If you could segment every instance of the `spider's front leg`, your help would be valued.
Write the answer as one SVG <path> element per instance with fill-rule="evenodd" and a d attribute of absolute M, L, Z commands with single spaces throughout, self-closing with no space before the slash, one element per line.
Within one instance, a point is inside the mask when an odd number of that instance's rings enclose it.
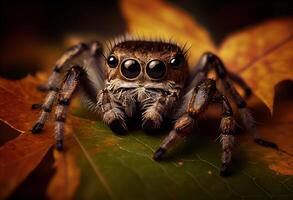
<path fill-rule="evenodd" d="M 98 66 L 101 55 L 101 45 L 97 42 L 93 42 L 86 44 L 78 44 L 66 51 L 61 58 L 57 61 L 52 74 L 49 79 L 47 87 L 48 93 L 43 104 L 33 104 L 31 108 L 41 108 L 42 110 L 38 119 L 31 131 L 35 133 L 41 132 L 50 115 L 52 108 L 56 101 L 58 104 L 56 108 L 56 117 L 55 128 L 56 146 L 58 150 L 62 150 L 63 148 L 64 122 L 65 124 L 66 115 L 70 101 L 74 92 L 79 88 L 82 93 L 84 98 L 88 104 L 89 107 L 95 107 L 97 91 L 102 88 L 104 84 L 103 81 L 104 80 L 101 67 Z M 97 74 L 89 73 L 86 71 L 97 72 Z"/>
<path fill-rule="evenodd" d="M 52 104 L 53 106 L 54 99 L 57 95 L 57 97 L 58 104 L 55 111 L 56 118 L 55 116 L 55 132 L 56 146 L 57 150 L 62 150 L 63 148 L 64 128 L 64 124 L 66 120 L 67 109 L 70 103 L 73 94 L 76 90 L 79 83 L 84 72 L 82 68 L 78 66 L 73 66 L 69 70 L 65 79 L 63 82 L 60 90 L 54 90 L 49 93 L 44 104 L 43 105 L 43 110 L 37 122 L 33 128 L 32 129 L 32 133 L 36 133 L 41 131 L 48 116 L 46 116 L 51 110 Z"/>
<path fill-rule="evenodd" d="M 57 150 L 63 150 L 64 129 L 64 125 L 66 120 L 68 109 L 69 104 L 70 106 L 70 101 L 73 95 L 73 94 L 76 90 L 79 83 L 81 79 L 81 77 L 84 72 L 82 68 L 78 66 L 75 66 L 70 69 L 66 78 L 58 95 L 58 104 L 55 111 L 55 134 L 56 146 Z"/>
<path fill-rule="evenodd" d="M 172 107 L 170 106 L 176 104 L 178 100 L 178 93 L 177 91 L 173 91 L 168 94 L 161 94 L 157 97 L 155 101 L 150 104 L 151 105 L 147 107 L 142 114 L 142 127 L 146 132 L 150 132 L 159 130 L 160 129 L 163 122 L 164 117 L 166 117 L 165 114 L 169 112 Z M 143 102 L 143 105 L 148 105 L 148 98 L 147 101 Z"/>
<path fill-rule="evenodd" d="M 116 133 L 121 134 L 125 133 L 127 130 L 126 117 L 121 105 L 118 105 L 117 101 L 115 101 L 113 96 L 111 94 L 107 88 L 106 88 L 102 90 L 101 90 L 98 95 L 97 97 L 98 101 L 97 100 L 98 111 L 102 118 L 105 123 L 110 127 L 112 131 Z"/>
<path fill-rule="evenodd" d="M 244 92 L 245 97 L 249 97 L 252 93 L 249 87 L 241 77 L 228 71 L 225 66 L 221 59 L 214 54 L 209 52 L 204 53 L 197 65 L 196 69 L 197 69 L 195 77 L 194 76 L 191 85 L 196 85 L 199 79 L 206 78 L 211 70 L 214 70 L 218 79 L 223 87 L 222 89 L 224 94 L 231 98 L 231 100 L 235 103 L 237 107 L 237 111 L 242 122 L 244 126 L 253 136 L 256 143 L 263 146 L 278 149 L 278 147 L 275 143 L 262 139 L 262 138 L 256 128 L 253 117 L 250 112 L 248 108 L 246 107 L 246 103 L 244 99 L 238 92 L 234 86 L 233 82 L 240 86 Z"/>
<path fill-rule="evenodd" d="M 205 79 L 198 83 L 197 87 L 191 90 L 185 97 L 187 104 L 182 105 L 187 107 L 185 112 L 180 116 L 176 122 L 173 129 L 166 138 L 165 138 L 160 147 L 154 154 L 154 159 L 157 160 L 161 159 L 164 154 L 173 147 L 177 140 L 181 138 L 186 137 L 191 134 L 194 127 L 195 122 L 206 109 L 210 103 L 216 102 L 220 102 L 223 108 L 222 117 L 220 128 L 221 139 L 222 147 L 222 153 L 220 173 L 221 176 L 225 176 L 228 175 L 231 162 L 232 153 L 234 141 L 235 121 L 233 116 L 233 112 L 229 102 L 227 98 L 220 94 L 221 93 L 217 90 L 215 81 L 211 79 Z"/>
<path fill-rule="evenodd" d="M 195 121 L 200 115 L 201 113 L 205 111 L 209 103 L 212 99 L 216 90 L 215 81 L 209 79 L 205 79 L 199 83 L 196 87 L 192 89 L 186 94 L 184 98 L 184 102 L 182 106 L 182 110 L 179 115 L 179 116 L 174 125 L 173 130 L 169 134 L 163 141 L 159 148 L 154 155 L 154 159 L 157 160 L 161 159 L 165 152 L 172 148 L 175 143 L 178 139 L 183 138 L 189 135 L 192 131 L 194 127 Z"/>
<path fill-rule="evenodd" d="M 232 159 L 232 153 L 234 145 L 235 135 L 235 124 L 236 126 L 235 120 L 233 116 L 233 112 L 229 102 L 227 98 L 224 96 L 218 93 L 216 97 L 215 96 L 214 101 L 217 101 L 222 104 L 222 117 L 221 121 L 220 128 L 221 139 L 220 139 L 222 146 L 222 152 L 221 163 L 220 174 L 221 176 L 225 176 L 229 175 L 230 171 L 230 167 Z"/>

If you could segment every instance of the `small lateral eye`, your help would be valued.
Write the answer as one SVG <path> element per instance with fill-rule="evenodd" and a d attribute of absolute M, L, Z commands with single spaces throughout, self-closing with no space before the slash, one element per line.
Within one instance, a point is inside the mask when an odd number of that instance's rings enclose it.
<path fill-rule="evenodd" d="M 118 60 L 115 56 L 111 55 L 112 56 L 109 56 L 107 60 L 107 65 L 108 63 L 109 67 L 114 68 L 118 65 Z"/>
<path fill-rule="evenodd" d="M 170 61 L 170 64 L 172 68 L 177 69 L 179 68 L 182 63 L 182 59 L 181 56 L 175 56 L 177 57 L 173 57 Z"/>

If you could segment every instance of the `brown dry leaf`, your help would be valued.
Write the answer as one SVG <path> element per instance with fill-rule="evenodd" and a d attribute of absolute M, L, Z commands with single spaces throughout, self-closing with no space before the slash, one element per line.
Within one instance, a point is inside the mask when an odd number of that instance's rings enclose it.
<path fill-rule="evenodd" d="M 76 164 L 75 157 L 74 153 L 70 152 L 67 151 L 66 154 L 58 152 L 57 150 L 54 150 L 54 156 L 55 162 L 54 166 L 56 169 L 56 173 L 52 179 L 50 181 L 47 191 L 47 195 L 49 199 L 56 200 L 68 200 L 72 199 L 75 192 L 79 184 L 80 172 L 80 170 Z M 68 140 L 65 141 L 68 143 Z"/>
<path fill-rule="evenodd" d="M 31 121 L 37 118 L 36 113 L 31 112 L 31 107 L 29 99 L 40 99 L 41 95 L 35 92 L 35 88 L 37 80 L 30 76 L 25 79 L 18 81 L 11 81 L 0 79 L 0 94 L 1 98 L 0 105 L 1 109 L 0 116 L 1 121 L 2 121 L 18 131 L 20 135 L 14 139 L 7 142 L 0 149 L 0 161 L 1 165 L 0 176 L 0 183 L 1 187 L 0 190 L 1 198 L 5 198 L 12 192 L 14 188 L 18 186 L 41 161 L 53 143 L 52 134 L 48 131 L 41 135 L 34 135 L 27 133 L 31 125 Z"/>
<path fill-rule="evenodd" d="M 178 43 L 183 46 L 186 44 L 188 48 L 191 44 L 190 62 L 190 66 L 193 67 L 198 59 L 199 59 L 203 52 L 210 51 L 214 51 L 215 47 L 210 37 L 208 32 L 202 27 L 191 17 L 183 11 L 172 5 L 159 0 L 144 1 L 130 0 L 122 0 L 120 2 L 122 11 L 128 26 L 129 33 L 136 35 L 153 38 L 157 38 L 164 39 L 168 41 L 170 39 Z"/>
<path fill-rule="evenodd" d="M 0 120 L 19 132 L 21 134 L 15 138 L 10 140 L 0 147 L 0 186 L 1 184 L 0 193 L 0 199 L 3 199 L 9 196 L 13 191 L 38 165 L 54 143 L 54 138 L 52 126 L 48 125 L 41 135 L 37 135 L 31 134 L 29 130 L 30 130 L 38 116 L 39 111 L 31 111 L 31 104 L 37 102 L 41 102 L 44 95 L 36 91 L 37 84 L 41 82 L 40 78 L 34 78 L 29 76 L 24 79 L 17 81 L 15 81 L 0 79 L 0 95 L 1 99 L 0 104 L 1 109 L 0 116 Z M 80 173 L 74 166 L 70 166 L 72 168 L 72 173 Z M 63 168 L 62 164 L 58 160 L 57 172 L 63 169 L 58 169 L 58 167 Z M 74 162 L 74 159 L 70 157 L 70 165 Z M 58 181 L 54 181 L 51 185 L 52 188 Z M 76 184 L 72 183 L 73 189 L 76 188 Z"/>
<path fill-rule="evenodd" d="M 41 82 L 45 79 L 43 77 L 40 73 L 37 78 L 28 75 L 25 79 L 14 81 L 10 80 L 0 79 L 0 95 L 1 99 L 0 104 L 1 109 L 0 116 L 0 120 L 15 129 L 22 133 L 23 133 L 30 129 L 32 124 L 30 123 L 38 118 L 38 112 L 32 112 L 31 107 L 31 103 L 41 102 L 44 96 L 44 94 L 37 92 L 36 87 Z M 29 115 L 26 113 L 32 113 Z"/>
<path fill-rule="evenodd" d="M 286 79 L 292 79 L 293 75 L 292 65 L 293 61 L 293 18 L 275 20 L 269 21 L 228 36 L 219 49 L 217 49 L 211 40 L 208 32 L 194 20 L 184 12 L 177 8 L 161 0 L 144 1 L 126 0 L 122 0 L 121 3 L 122 12 L 127 22 L 128 30 L 131 34 L 140 34 L 149 37 L 157 36 L 168 39 L 172 38 L 180 44 L 187 43 L 193 45 L 189 52 L 189 58 L 190 67 L 194 67 L 194 65 L 202 54 L 207 51 L 211 51 L 219 55 L 230 70 L 241 75 L 256 94 L 268 107 L 272 111 L 274 92 L 274 88 L 277 83 Z"/>
<path fill-rule="evenodd" d="M 4 199 L 9 196 L 18 185 L 36 168 L 48 151 L 54 142 L 53 138 L 50 134 L 46 133 L 42 135 L 37 137 L 33 135 L 25 133 L 23 133 L 16 138 L 6 143 L 0 149 L 0 164 L 0 199 Z"/>
<path fill-rule="evenodd" d="M 272 112 L 273 106 L 273 101 L 276 84 L 283 80 L 293 80 L 293 71 L 292 67 L 293 59 L 293 21 L 292 17 L 287 19 L 281 19 L 269 21 L 240 31 L 227 37 L 220 47 L 219 54 L 231 71 L 241 75 L 253 90 L 253 91 L 268 107 Z"/>
<path fill-rule="evenodd" d="M 293 101 L 285 101 L 279 102 L 275 108 L 276 109 L 274 115 L 270 120 L 266 121 L 264 126 L 259 127 L 259 132 L 263 135 L 270 140 L 275 142 L 279 147 L 281 151 L 272 151 L 271 149 L 262 147 L 249 142 L 248 134 L 241 140 L 246 151 L 252 155 L 258 155 L 267 163 L 269 168 L 279 174 L 286 175 L 293 175 L 293 139 L 292 135 L 293 129 Z"/>

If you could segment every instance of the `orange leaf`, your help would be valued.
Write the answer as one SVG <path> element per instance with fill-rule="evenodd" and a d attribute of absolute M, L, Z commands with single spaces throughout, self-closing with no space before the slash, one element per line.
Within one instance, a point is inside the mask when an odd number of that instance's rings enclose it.
<path fill-rule="evenodd" d="M 72 199 L 73 195 L 79 184 L 80 170 L 76 164 L 75 158 L 75 154 L 72 152 L 61 153 L 55 150 L 54 149 L 54 153 L 55 163 L 56 173 L 50 182 L 47 191 L 47 195 L 50 199 L 59 200 L 57 199 L 63 200 L 67 200 Z M 68 143 L 68 139 L 66 142 Z"/>
<path fill-rule="evenodd" d="M 160 0 L 143 1 L 131 0 L 123 0 L 119 3 L 121 4 L 122 11 L 127 23 L 129 33 L 148 37 L 153 38 L 159 38 L 167 41 L 170 39 L 178 43 L 183 46 L 186 44 L 188 45 L 192 45 L 191 49 L 190 58 L 190 66 L 194 66 L 196 62 L 205 51 L 214 51 L 215 49 L 214 45 L 210 37 L 208 32 L 202 27 L 193 19 L 183 11 L 180 10 L 176 7 L 164 2 Z"/>
<path fill-rule="evenodd" d="M 219 54 L 231 71 L 232 71 L 241 75 L 253 90 L 253 91 L 268 107 L 272 111 L 273 106 L 274 90 L 276 84 L 283 80 L 289 79 L 293 80 L 293 72 L 292 68 L 293 58 L 293 21 L 292 17 L 287 19 L 281 19 L 269 21 L 243 30 L 227 37 L 220 48 Z"/>
<path fill-rule="evenodd" d="M 243 138 L 243 147 L 252 155 L 259 155 L 267 163 L 269 168 L 277 173 L 285 175 L 293 175 L 293 145 L 292 147 L 293 139 L 292 135 L 293 127 L 293 101 L 284 101 L 284 100 L 277 103 L 273 118 L 266 122 L 265 121 L 265 125 L 259 128 L 260 133 L 268 138 L 272 141 L 276 142 L 279 145 L 280 151 L 273 151 L 267 148 L 263 148 L 252 143 L 248 143 L 249 140 Z"/>
<path fill-rule="evenodd" d="M 11 81 L 3 79 L 0 79 L 0 94 L 1 98 L 0 105 L 1 109 L 0 116 L 0 120 L 19 131 L 23 133 L 29 130 L 32 126 L 31 122 L 37 118 L 38 112 L 32 112 L 31 108 L 31 104 L 39 101 L 41 102 L 44 95 L 36 91 L 36 87 L 40 79 L 33 78 L 32 76 L 29 76 L 24 79 L 15 81 Z M 26 113 L 32 113 L 29 115 Z"/>
<path fill-rule="evenodd" d="M 0 94 L 1 98 L 0 105 L 1 109 L 0 116 L 0 120 L 12 127 L 22 134 L 14 139 L 9 141 L 0 147 L 0 185 L 1 185 L 0 189 L 1 199 L 7 197 L 39 164 L 50 148 L 54 143 L 52 131 L 48 130 L 41 135 L 33 135 L 28 131 L 32 125 L 31 122 L 38 117 L 36 112 L 32 112 L 30 108 L 31 108 L 32 99 L 39 101 L 42 95 L 39 94 L 35 91 L 37 80 L 29 76 L 26 79 L 18 81 L 9 81 L 4 79 L 0 79 Z"/>
<path fill-rule="evenodd" d="M 38 117 L 39 111 L 35 111 L 31 110 L 32 103 L 41 102 L 44 95 L 36 90 L 37 85 L 41 83 L 42 79 L 29 76 L 21 80 L 10 80 L 0 79 L 0 95 L 1 99 L 0 104 L 1 109 L 0 116 L 0 120 L 20 133 L 20 135 L 15 138 L 10 140 L 0 147 L 0 199 L 8 197 L 20 183 L 24 181 L 33 170 L 37 167 L 54 143 L 54 132 L 50 123 L 47 124 L 42 134 L 33 134 L 29 131 Z M 49 194 L 57 188 L 61 183 L 63 189 L 65 188 L 68 190 L 63 190 L 64 193 L 59 193 L 62 199 L 67 199 L 72 196 L 79 182 L 79 171 L 74 162 L 74 154 L 66 152 L 62 155 L 55 157 L 56 169 L 56 174 L 50 183 Z M 64 172 L 68 167 L 69 171 Z M 74 121 L 77 123 L 78 119 Z M 66 172 L 68 176 L 65 177 Z"/>

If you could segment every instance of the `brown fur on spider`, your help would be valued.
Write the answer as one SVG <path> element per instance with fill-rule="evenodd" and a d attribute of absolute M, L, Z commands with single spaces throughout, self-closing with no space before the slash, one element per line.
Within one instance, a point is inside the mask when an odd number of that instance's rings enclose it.
<path fill-rule="evenodd" d="M 154 154 L 155 161 L 161 159 L 166 152 L 170 150 L 177 140 L 187 136 L 192 133 L 195 122 L 210 104 L 220 104 L 222 108 L 222 116 L 220 128 L 222 151 L 220 175 L 225 176 L 229 174 L 235 134 L 235 121 L 229 101 L 223 94 L 227 94 L 237 106 L 241 121 L 249 131 L 253 133 L 256 142 L 264 146 L 278 148 L 276 144 L 265 141 L 259 136 L 245 102 L 234 87 L 233 83 L 239 85 L 244 91 L 247 97 L 252 92 L 240 77 L 227 71 L 220 59 L 212 53 L 204 53 L 197 65 L 193 74 L 189 72 L 186 57 L 186 51 L 178 45 L 171 42 L 128 38 L 127 37 L 108 46 L 108 51 L 105 57 L 102 49 L 102 45 L 98 42 L 77 45 L 67 50 L 57 62 L 47 86 L 48 94 L 43 104 L 34 104 L 33 108 L 41 107 L 42 112 L 31 132 L 36 133 L 42 130 L 55 102 L 58 102 L 55 113 L 56 117 L 55 130 L 56 146 L 59 151 L 63 149 L 64 126 L 67 112 L 73 93 L 78 90 L 91 111 L 97 112 L 106 124 L 116 133 L 126 132 L 128 128 L 127 123 L 129 118 L 140 115 L 142 120 L 141 127 L 147 131 L 158 130 L 167 118 L 175 119 L 174 127 Z M 208 78 L 208 74 L 211 70 L 215 71 L 217 78 L 224 87 L 220 90 L 216 85 L 216 81 Z"/>

